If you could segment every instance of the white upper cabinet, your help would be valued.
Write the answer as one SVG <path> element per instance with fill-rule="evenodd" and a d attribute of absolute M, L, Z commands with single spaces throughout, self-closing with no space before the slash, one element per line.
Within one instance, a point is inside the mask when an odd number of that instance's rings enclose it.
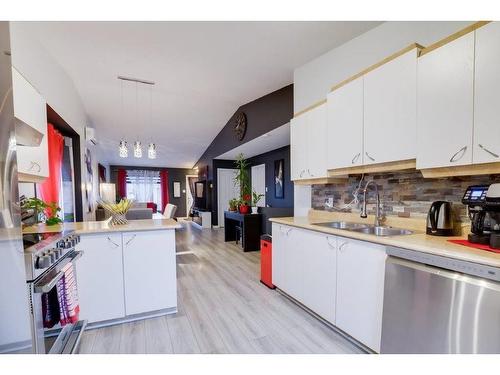
<path fill-rule="evenodd" d="M 327 138 L 329 147 L 327 149 L 327 169 L 335 169 L 363 165 L 363 76 L 329 93 L 327 99 Z"/>
<path fill-rule="evenodd" d="M 328 140 L 326 136 L 327 132 L 327 107 L 326 103 L 315 108 L 309 112 L 309 123 L 307 131 L 308 147 L 308 157 L 307 174 L 308 178 L 321 178 L 327 176 L 327 144 Z"/>
<path fill-rule="evenodd" d="M 326 114 L 326 104 L 323 104 L 296 117 L 291 120 L 291 170 L 292 180 L 297 180 L 312 179 L 326 177 L 327 173 L 327 165 L 326 161 L 327 155 L 327 142 L 326 135 L 327 131 Z"/>
<path fill-rule="evenodd" d="M 474 109 L 473 163 L 500 162 L 500 22 L 493 22 L 476 30 L 475 51 L 475 76 Z"/>
<path fill-rule="evenodd" d="M 417 69 L 417 49 L 414 49 L 367 73 L 364 77 L 364 164 L 382 163 L 412 159 L 416 159 L 416 91 Z"/>
<path fill-rule="evenodd" d="M 48 159 L 47 130 L 47 122 L 46 103 L 44 99 L 28 81 L 14 68 L 12 68 L 13 94 L 14 114 L 16 119 L 30 126 L 44 135 L 39 146 L 17 146 L 17 158 L 19 178 L 20 181 L 35 182 L 39 182 L 49 176 Z"/>
<path fill-rule="evenodd" d="M 417 169 L 464 165 L 472 163 L 473 104 L 474 56 L 474 33 L 469 33 L 420 57 L 417 64 Z"/>
<path fill-rule="evenodd" d="M 306 178 L 307 160 L 307 120 L 309 113 L 307 112 L 291 120 L 291 159 L 291 176 L 292 180 L 297 180 Z"/>

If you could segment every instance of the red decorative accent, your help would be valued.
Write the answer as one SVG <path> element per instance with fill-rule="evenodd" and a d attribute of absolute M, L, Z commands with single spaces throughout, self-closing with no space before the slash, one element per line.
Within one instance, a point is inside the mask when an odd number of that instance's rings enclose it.
<path fill-rule="evenodd" d="M 47 203 L 51 203 L 55 202 L 59 206 L 59 197 L 61 181 L 61 174 L 63 153 L 64 137 L 56 130 L 52 124 L 48 123 L 47 128 L 48 155 L 49 165 L 49 176 L 43 183 L 39 184 L 39 191 L 41 199 Z M 47 214 L 52 214 L 48 208 L 47 210 Z"/>
<path fill-rule="evenodd" d="M 246 205 L 247 204 L 243 204 L 239 206 L 239 212 L 242 214 L 248 214 L 250 210 L 250 206 Z"/>
<path fill-rule="evenodd" d="M 161 170 L 160 173 L 161 188 L 162 202 L 162 207 L 161 212 L 164 212 L 166 206 L 169 202 L 169 192 L 168 175 L 168 171 L 166 170 Z"/>
<path fill-rule="evenodd" d="M 118 180 L 118 187 L 117 185 L 118 190 L 118 194 L 120 199 L 122 198 L 126 198 L 127 194 L 126 190 L 126 180 L 127 174 L 126 170 L 122 169 L 119 169 L 117 178 Z"/>
<path fill-rule="evenodd" d="M 157 204 L 153 202 L 147 202 L 146 205 L 147 203 L 147 208 L 151 208 L 154 214 L 155 213 L 157 212 Z"/>
<path fill-rule="evenodd" d="M 487 245 L 478 244 L 470 242 L 467 240 L 459 240 L 449 239 L 451 240 L 447 240 L 447 241 L 452 243 L 470 247 L 478 249 L 492 252 L 496 253 L 500 253 L 500 249 L 495 249 Z"/>

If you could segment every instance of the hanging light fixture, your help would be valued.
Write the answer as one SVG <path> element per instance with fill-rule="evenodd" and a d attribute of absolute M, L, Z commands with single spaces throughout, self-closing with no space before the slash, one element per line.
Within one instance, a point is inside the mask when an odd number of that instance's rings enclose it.
<path fill-rule="evenodd" d="M 156 153 L 156 147 L 155 143 L 150 142 L 148 146 L 148 158 L 151 159 L 156 159 L 157 154 Z M 152 129 L 152 86 L 150 86 L 150 129 Z"/>
<path fill-rule="evenodd" d="M 139 141 L 135 141 L 134 144 L 134 157 L 137 158 L 141 158 L 142 156 L 142 149 L 141 142 Z"/>
<path fill-rule="evenodd" d="M 119 144 L 119 156 L 122 158 L 126 158 L 128 157 L 128 153 L 127 142 L 123 140 L 121 140 Z"/>
<path fill-rule="evenodd" d="M 148 147 L 148 158 L 151 159 L 156 159 L 156 145 L 154 143 L 150 143 Z"/>

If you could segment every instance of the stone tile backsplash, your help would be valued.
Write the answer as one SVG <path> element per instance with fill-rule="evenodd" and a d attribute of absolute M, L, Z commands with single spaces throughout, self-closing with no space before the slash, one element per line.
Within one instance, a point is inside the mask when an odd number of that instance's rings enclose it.
<path fill-rule="evenodd" d="M 391 173 L 369 174 L 364 175 L 362 187 L 370 180 L 375 180 L 379 190 L 383 214 L 387 216 L 412 217 L 425 217 L 432 202 L 439 200 L 452 201 L 456 216 L 462 221 L 467 219 L 465 207 L 460 201 L 466 188 L 471 185 L 500 183 L 500 174 L 494 175 L 470 176 L 433 179 L 423 178 L 419 171 L 401 171 Z M 348 178 L 345 183 L 338 184 L 312 185 L 312 208 L 325 211 L 325 201 L 329 198 L 333 198 L 334 207 L 340 207 L 353 201 L 353 193 L 359 185 L 361 176 L 357 175 Z M 375 196 L 374 189 L 370 188 L 367 207 L 370 213 L 375 213 Z M 358 195 L 359 202 L 345 211 L 352 212 L 360 212 L 361 204 L 363 199 L 361 188 Z"/>

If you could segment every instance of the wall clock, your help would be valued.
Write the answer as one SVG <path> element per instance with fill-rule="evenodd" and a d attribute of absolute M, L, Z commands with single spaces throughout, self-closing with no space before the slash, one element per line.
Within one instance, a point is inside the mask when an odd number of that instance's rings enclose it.
<path fill-rule="evenodd" d="M 239 141 L 243 140 L 244 137 L 246 132 L 247 126 L 247 121 L 246 116 L 242 111 L 237 117 L 235 122 L 234 129 L 234 130 L 236 137 Z"/>

